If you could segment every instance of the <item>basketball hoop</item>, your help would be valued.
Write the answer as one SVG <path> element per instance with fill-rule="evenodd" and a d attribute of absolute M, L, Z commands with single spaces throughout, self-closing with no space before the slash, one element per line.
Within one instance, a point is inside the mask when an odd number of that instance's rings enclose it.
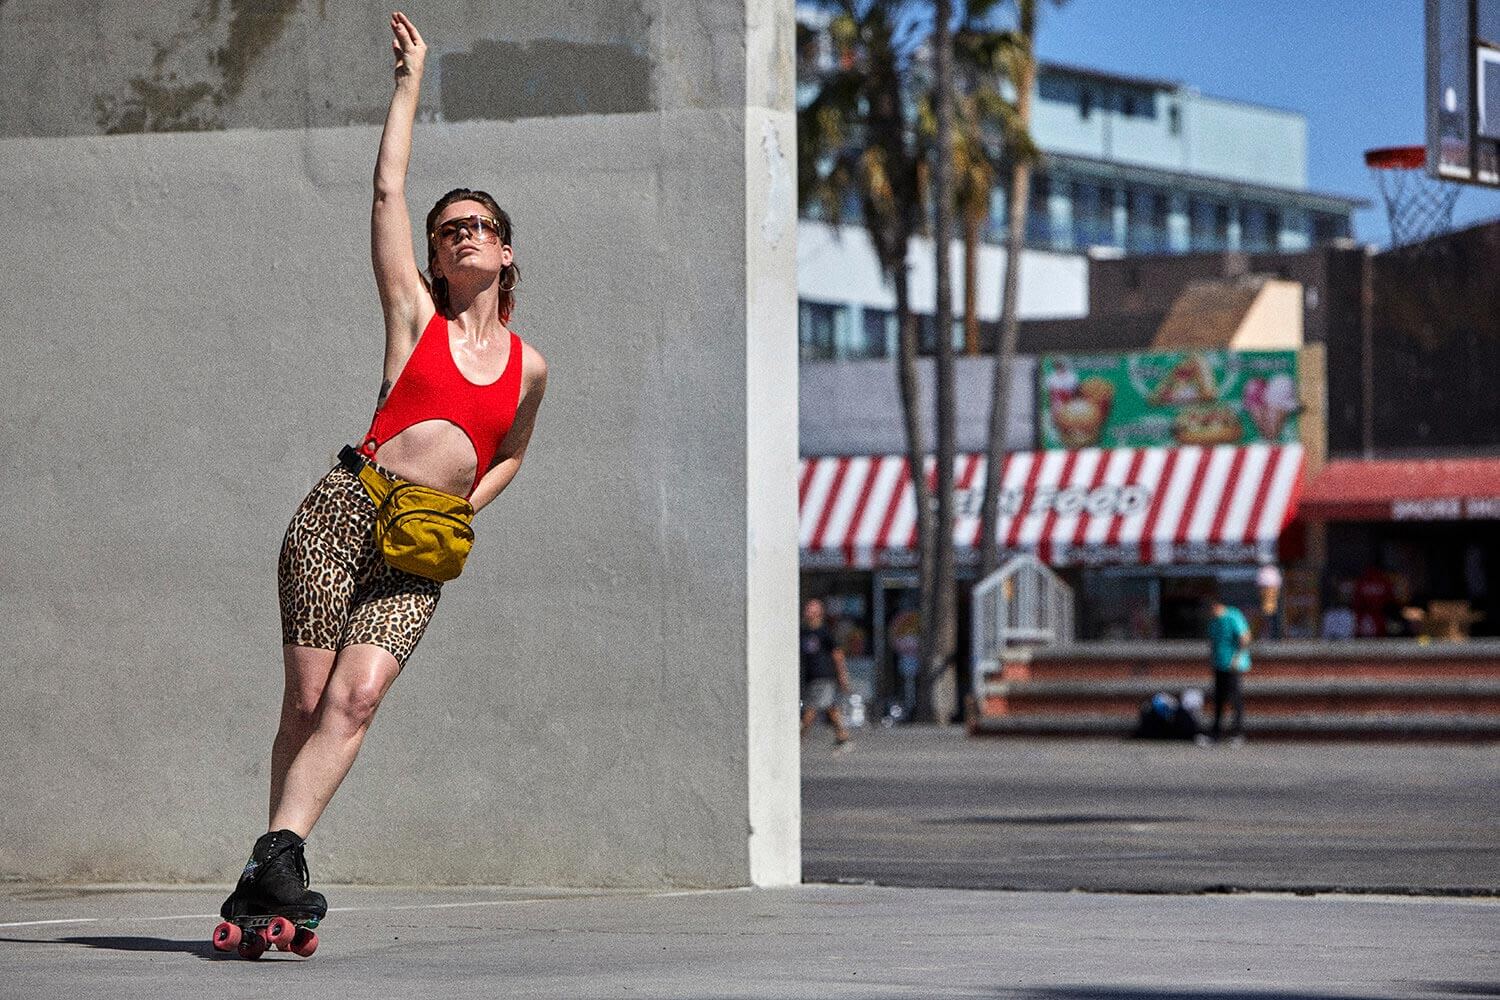
<path fill-rule="evenodd" d="M 1398 247 L 1420 242 L 1450 230 L 1454 205 L 1461 189 L 1458 185 L 1432 177 L 1426 170 L 1427 151 L 1422 145 L 1375 149 L 1365 152 L 1365 161 L 1375 179 L 1387 209 L 1393 245 Z"/>

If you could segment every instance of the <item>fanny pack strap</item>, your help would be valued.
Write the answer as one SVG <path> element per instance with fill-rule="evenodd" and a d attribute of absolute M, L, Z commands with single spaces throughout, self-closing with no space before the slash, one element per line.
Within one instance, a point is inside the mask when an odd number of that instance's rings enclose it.
<path fill-rule="evenodd" d="M 359 479 L 371 501 L 378 509 L 395 484 L 378 470 L 362 455 L 351 446 L 345 445 L 339 454 L 339 463 Z"/>
<path fill-rule="evenodd" d="M 346 444 L 338 454 L 339 464 L 357 476 L 366 466 L 368 461 L 355 448 Z"/>

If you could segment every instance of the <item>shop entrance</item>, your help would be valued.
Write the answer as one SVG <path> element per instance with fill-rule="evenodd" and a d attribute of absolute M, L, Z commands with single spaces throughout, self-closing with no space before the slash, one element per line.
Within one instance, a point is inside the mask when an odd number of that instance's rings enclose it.
<path fill-rule="evenodd" d="M 1166 639 L 1202 639 L 1206 634 L 1207 620 L 1206 598 L 1216 590 L 1227 603 L 1250 613 L 1259 600 L 1255 587 L 1255 566 L 1169 566 L 1149 568 L 1124 566 L 1085 570 L 1080 578 L 1079 638 L 1106 641 L 1132 641 Z"/>
<path fill-rule="evenodd" d="M 1500 572 L 1500 520 L 1466 521 L 1338 522 L 1328 525 L 1327 599 L 1331 606 L 1353 606 L 1357 618 L 1376 618 L 1375 628 L 1356 628 L 1356 635 L 1407 635 L 1413 628 L 1402 616 L 1403 607 L 1426 609 L 1434 602 L 1459 602 L 1478 616 L 1472 623 L 1472 634 L 1485 637 L 1500 634 Z M 1370 608 L 1360 607 L 1368 591 L 1381 595 Z M 1377 589 L 1370 581 L 1378 581 L 1384 591 Z"/>
<path fill-rule="evenodd" d="M 876 709 L 886 717 L 898 721 L 909 720 L 914 702 L 916 673 L 919 669 L 920 603 L 917 572 L 913 569 L 889 569 L 875 572 L 872 590 L 873 618 L 873 639 Z M 972 569 L 964 567 L 957 572 L 955 679 L 960 696 L 969 690 L 971 673 L 970 590 L 976 577 Z"/>

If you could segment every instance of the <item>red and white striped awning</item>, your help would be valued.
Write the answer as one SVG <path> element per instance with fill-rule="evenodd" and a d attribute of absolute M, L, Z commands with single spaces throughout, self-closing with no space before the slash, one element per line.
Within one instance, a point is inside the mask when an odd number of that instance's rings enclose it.
<path fill-rule="evenodd" d="M 1292 516 L 1301 487 L 1303 455 L 1301 446 L 1259 444 L 1246 446 L 1092 449 L 1010 453 L 1003 473 L 998 530 L 1003 550 L 1031 552 L 1050 565 L 1121 563 L 1153 564 L 1273 561 L 1280 533 Z M 804 566 L 908 565 L 916 555 L 916 511 L 908 461 L 901 455 L 803 458 L 799 488 L 800 544 Z M 977 549 L 986 458 L 968 453 L 956 458 L 954 544 L 971 557 Z M 927 459 L 927 474 L 931 482 L 935 461 Z"/>

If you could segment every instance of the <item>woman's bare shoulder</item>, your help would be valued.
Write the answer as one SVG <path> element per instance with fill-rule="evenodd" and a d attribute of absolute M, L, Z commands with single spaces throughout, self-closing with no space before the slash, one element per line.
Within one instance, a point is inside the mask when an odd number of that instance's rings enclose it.
<path fill-rule="evenodd" d="M 533 388 L 544 389 L 547 377 L 548 368 L 546 360 L 540 352 L 532 345 L 523 340 L 522 369 L 523 382 L 528 390 Z"/>

